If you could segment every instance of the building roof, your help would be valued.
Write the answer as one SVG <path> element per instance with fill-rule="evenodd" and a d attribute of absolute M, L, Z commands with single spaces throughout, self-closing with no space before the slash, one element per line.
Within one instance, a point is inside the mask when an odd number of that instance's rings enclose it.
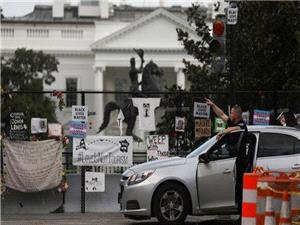
<path fill-rule="evenodd" d="M 66 4 L 64 7 L 64 18 L 52 18 L 52 5 L 35 5 L 34 10 L 30 13 L 24 16 L 20 17 L 6 17 L 2 19 L 2 22 L 10 22 L 33 23 L 88 23 L 86 24 L 92 23 L 96 20 L 101 20 L 101 17 L 79 17 L 78 8 L 80 7 Z M 153 11 L 157 10 L 160 7 L 136 7 L 128 5 L 123 5 L 119 6 L 113 5 L 112 11 L 110 17 L 104 20 L 127 22 L 132 22 L 148 14 Z M 179 6 L 174 6 L 170 7 L 165 7 L 164 9 L 177 16 L 183 19 L 187 18 L 186 17 L 185 10 L 187 9 Z"/>

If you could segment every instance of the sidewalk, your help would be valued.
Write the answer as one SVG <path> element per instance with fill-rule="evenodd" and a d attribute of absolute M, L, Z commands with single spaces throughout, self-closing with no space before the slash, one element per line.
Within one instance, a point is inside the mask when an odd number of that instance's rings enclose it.
<path fill-rule="evenodd" d="M 1 219 L 1 225 L 160 225 L 156 219 L 141 221 L 127 220 L 122 214 L 118 213 L 88 213 L 84 214 L 76 213 L 65 213 L 63 214 L 36 214 L 28 215 L 30 214 L 8 215 L 3 215 Z M 234 225 L 234 223 L 228 221 L 226 222 L 218 222 L 212 221 L 212 217 L 188 217 L 187 221 L 184 225 Z"/>

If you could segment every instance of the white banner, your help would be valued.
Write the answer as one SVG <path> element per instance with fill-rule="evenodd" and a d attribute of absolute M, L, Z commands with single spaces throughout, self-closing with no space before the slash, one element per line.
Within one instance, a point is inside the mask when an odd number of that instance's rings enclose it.
<path fill-rule="evenodd" d="M 62 141 L 48 140 L 35 142 L 23 141 L 11 141 L 4 139 L 4 170 L 6 174 L 5 177 L 5 185 L 10 188 L 23 192 L 37 192 L 54 188 L 60 184 L 62 177 Z"/>
<path fill-rule="evenodd" d="M 88 117 L 88 107 L 86 106 L 79 106 L 73 105 L 72 108 L 72 119 L 73 121 L 86 122 Z"/>
<path fill-rule="evenodd" d="M 88 192 L 105 192 L 105 173 L 97 172 L 86 172 L 85 175 L 85 191 Z"/>
<path fill-rule="evenodd" d="M 132 165 L 133 147 L 133 140 L 132 136 L 88 136 L 84 139 L 73 138 L 73 165 L 84 166 L 97 166 L 101 165 L 118 166 L 128 166 Z"/>
<path fill-rule="evenodd" d="M 159 159 L 168 158 L 169 156 L 169 139 L 168 135 L 148 135 L 146 140 L 147 152 L 147 161 L 150 161 Z"/>

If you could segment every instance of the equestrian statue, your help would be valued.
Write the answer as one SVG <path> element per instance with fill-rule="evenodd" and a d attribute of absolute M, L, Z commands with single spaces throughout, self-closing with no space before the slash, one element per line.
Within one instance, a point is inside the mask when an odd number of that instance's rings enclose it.
<path fill-rule="evenodd" d="M 135 59 L 133 56 L 130 60 L 130 68 L 129 75 L 131 83 L 130 89 L 131 93 L 125 101 L 119 104 L 115 102 L 110 102 L 106 104 L 104 112 L 104 120 L 97 133 L 99 133 L 105 129 L 109 123 L 110 119 L 110 113 L 115 110 L 122 110 L 124 117 L 124 122 L 127 123 L 126 135 L 132 136 L 135 141 L 139 142 L 143 141 L 142 139 L 133 133 L 133 131 L 138 113 L 138 110 L 135 106 L 134 108 L 131 97 L 153 97 L 157 96 L 156 92 L 162 91 L 160 84 L 161 84 L 160 80 L 163 74 L 163 72 L 152 60 L 143 67 L 144 61 L 144 51 L 141 49 L 134 49 L 140 59 L 141 63 L 138 69 L 136 67 Z M 142 79 L 140 83 L 138 80 L 138 74 L 142 73 Z"/>

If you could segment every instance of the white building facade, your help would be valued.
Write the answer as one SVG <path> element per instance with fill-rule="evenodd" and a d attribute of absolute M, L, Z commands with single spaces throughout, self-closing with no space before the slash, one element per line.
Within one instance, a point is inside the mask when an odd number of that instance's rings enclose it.
<path fill-rule="evenodd" d="M 113 6 L 102 0 L 82 0 L 78 6 L 64 5 L 61 0 L 54 0 L 53 6 L 35 6 L 34 11 L 24 17 L 4 18 L 1 22 L 1 52 L 4 56 L 12 54 L 18 48 L 23 48 L 43 51 L 55 55 L 59 61 L 58 73 L 55 74 L 56 80 L 51 86 L 44 85 L 44 90 L 70 90 L 84 91 L 88 90 L 103 91 L 129 91 L 130 84 L 129 73 L 131 56 L 137 59 L 136 67 L 141 63 L 133 48 L 142 48 L 145 52 L 145 63 L 152 60 L 164 71 L 163 84 L 169 86 L 176 84 L 185 89 L 188 85 L 183 71 L 183 58 L 193 61 L 185 52 L 182 45 L 178 42 L 176 28 L 181 28 L 196 37 L 195 33 L 186 21 L 184 9 L 180 7 L 160 8 L 151 8 L 124 6 Z M 111 94 L 104 95 L 100 94 L 96 95 L 88 94 L 85 102 L 91 112 L 89 133 L 95 133 L 102 122 L 105 103 L 111 101 L 122 101 L 122 97 Z M 65 96 L 66 107 L 62 112 L 57 111 L 58 120 L 65 125 L 71 119 L 71 104 L 81 104 L 79 95 L 69 95 Z M 116 123 L 110 126 L 115 127 Z"/>

